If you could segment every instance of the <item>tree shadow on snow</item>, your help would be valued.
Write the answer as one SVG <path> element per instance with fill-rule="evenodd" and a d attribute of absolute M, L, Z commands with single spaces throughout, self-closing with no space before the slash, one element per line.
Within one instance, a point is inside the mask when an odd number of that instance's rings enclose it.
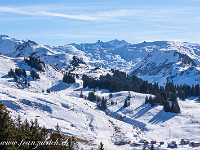
<path fill-rule="evenodd" d="M 146 124 L 142 122 L 135 120 L 135 118 L 131 118 L 124 116 L 126 115 L 122 116 L 121 114 L 117 113 L 125 108 L 122 106 L 117 112 L 112 112 L 111 110 L 109 114 L 108 112 L 108 115 L 118 120 L 120 120 L 129 124 L 136 126 L 141 129 L 147 130 L 145 126 L 146 126 Z"/>
<path fill-rule="evenodd" d="M 196 103 L 200 103 L 200 101 L 198 97 L 190 97 L 192 98 L 188 98 L 188 100 L 192 100 L 196 102 Z"/>
<path fill-rule="evenodd" d="M 11 101 L 5 100 L 4 100 L 0 102 L 4 103 L 3 104 L 12 109 L 16 111 L 21 110 L 19 109 L 23 109 L 16 103 Z"/>
<path fill-rule="evenodd" d="M 74 86 L 77 88 L 79 85 L 78 83 L 70 84 L 64 83 L 63 81 L 59 81 L 59 83 L 54 86 L 53 85 L 50 89 L 50 91 L 61 91 L 71 87 Z"/>
<path fill-rule="evenodd" d="M 124 106 L 123 106 L 118 110 L 115 112 L 119 112 L 123 110 L 124 110 Z"/>
<path fill-rule="evenodd" d="M 139 118 L 148 112 L 149 110 L 153 108 L 151 105 L 148 104 L 142 104 L 142 105 L 135 109 L 137 111 L 138 109 L 139 111 L 133 116 L 136 119 Z M 141 109 L 141 108 L 143 108 Z M 140 110 L 139 109 L 140 109 Z"/>
<path fill-rule="evenodd" d="M 149 123 L 156 124 L 165 122 L 170 119 L 178 115 L 179 114 L 175 113 L 166 112 L 163 110 L 159 110 L 161 111 L 157 113 L 149 122 Z"/>
<path fill-rule="evenodd" d="M 0 78 L 11 78 L 12 79 L 14 77 L 10 77 L 7 75 L 5 75 Z"/>

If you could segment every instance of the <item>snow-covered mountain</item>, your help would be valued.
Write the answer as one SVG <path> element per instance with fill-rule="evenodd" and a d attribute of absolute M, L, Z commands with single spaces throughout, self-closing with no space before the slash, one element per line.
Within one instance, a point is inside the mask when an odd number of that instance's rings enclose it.
<path fill-rule="evenodd" d="M 98 109 L 96 103 L 80 98 L 81 90 L 84 98 L 94 89 L 83 88 L 83 82 L 80 78 L 76 77 L 76 83 L 68 84 L 62 81 L 64 71 L 69 71 L 79 75 L 86 74 L 97 79 L 100 75 L 109 73 L 111 68 L 127 71 L 151 82 L 157 81 L 161 84 L 166 83 L 167 79 L 176 83 L 199 84 L 200 45 L 194 43 L 161 41 L 151 42 L 144 42 L 136 44 L 131 44 L 124 41 L 120 41 L 116 40 L 108 42 L 99 42 L 88 44 L 71 44 L 63 46 L 47 46 L 41 45 L 29 40 L 17 40 L 4 35 L 0 37 L 0 99 L 7 107 L 13 117 L 21 114 L 23 121 L 26 117 L 29 120 L 37 118 L 40 125 L 44 125 L 49 129 L 54 128 L 58 123 L 63 134 L 72 135 L 77 137 L 83 141 L 79 143 L 80 148 L 87 149 L 97 149 L 99 143 L 103 142 L 105 150 L 132 149 L 142 149 L 142 146 L 134 147 L 128 144 L 120 146 L 114 144 L 117 142 L 124 141 L 138 142 L 143 139 L 150 141 L 157 140 L 157 142 L 164 141 L 164 145 L 158 148 L 158 144 L 154 146 L 158 149 L 169 149 L 166 144 L 174 140 L 178 142 L 183 138 L 187 138 L 192 141 L 200 140 L 199 135 L 200 124 L 199 111 L 200 104 L 197 98 L 191 98 L 184 101 L 178 99 L 181 109 L 181 114 L 176 114 L 164 111 L 162 106 L 156 105 L 152 107 L 148 104 L 144 104 L 145 98 L 150 95 L 132 92 L 131 91 L 130 106 L 126 108 L 123 107 L 124 102 L 128 95 L 127 91 L 112 93 L 112 98 L 109 97 L 109 91 L 105 90 L 96 90 L 95 94 L 108 99 L 107 103 L 108 109 L 104 112 Z M 21 79 L 18 83 L 14 82 L 13 77 L 8 76 L 9 70 L 17 68 L 25 69 L 27 74 L 27 79 L 31 86 L 25 86 L 21 84 L 23 77 L 19 78 Z M 25 63 L 24 57 L 33 56 L 45 62 L 44 71 L 38 71 Z M 86 62 L 75 68 L 71 63 L 73 56 L 75 56 L 84 62 Z M 31 70 L 35 70 L 39 75 L 41 79 L 33 79 L 30 75 Z M 193 148 L 188 145 L 182 145 L 178 146 L 184 150 Z M 47 93 L 47 89 L 51 89 L 52 93 Z M 97 67 L 98 64 L 104 68 Z"/>
<path fill-rule="evenodd" d="M 158 82 L 160 86 L 161 85 L 165 85 L 166 81 L 174 82 L 174 84 L 183 84 L 185 83 L 189 85 L 198 84 L 199 84 L 200 78 L 200 69 L 198 65 L 196 64 L 194 60 L 187 55 L 176 51 L 176 50 L 156 50 L 152 52 L 151 52 L 140 62 L 134 67 L 132 74 L 136 75 L 141 78 L 150 82 Z"/>
<path fill-rule="evenodd" d="M 79 58 L 89 65 L 89 66 L 98 65 L 107 70 L 114 69 L 125 71 L 130 74 L 134 74 L 143 79 L 153 83 L 157 82 L 161 85 L 165 84 L 167 81 L 171 81 L 173 80 L 175 84 L 183 84 L 185 83 L 190 85 L 195 84 L 199 84 L 200 78 L 199 74 L 200 56 L 200 45 L 195 43 L 181 42 L 166 41 L 144 42 L 136 44 L 131 44 L 125 41 L 114 40 L 107 42 L 97 41 L 96 43 L 92 43 L 76 44 L 74 43 L 63 46 L 48 46 L 40 45 L 32 41 L 28 40 L 17 40 L 4 35 L 0 36 L 0 52 L 4 55 L 11 57 L 24 57 L 33 56 L 39 58 L 47 64 L 53 65 L 61 69 L 66 70 L 73 56 L 75 56 Z"/>
<path fill-rule="evenodd" d="M 13 57 L 13 58 L 20 57 L 27 57 L 32 56 L 40 59 L 46 63 L 47 64 L 53 65 L 62 69 L 62 68 L 66 68 L 69 63 L 74 55 L 83 55 L 81 51 L 77 50 L 78 51 L 76 54 L 76 49 L 72 46 L 66 46 L 68 51 L 67 52 L 61 51 L 57 51 L 48 46 L 40 45 L 32 41 L 28 40 L 17 40 L 8 36 L 4 35 L 1 35 L 0 38 L 0 53 L 6 56 Z"/>
<path fill-rule="evenodd" d="M 195 84 L 199 84 L 200 78 L 199 74 L 200 68 L 199 69 L 200 61 L 200 46 L 199 44 L 184 42 L 162 41 L 148 42 L 144 42 L 137 44 L 131 44 L 121 41 L 114 40 L 109 42 L 102 42 L 98 41 L 97 43 L 89 44 L 84 44 L 76 45 L 78 44 L 73 44 L 76 48 L 81 50 L 85 52 L 87 56 L 95 60 L 102 60 L 104 61 L 102 66 L 116 69 L 123 70 L 139 77 L 152 83 L 157 82 L 161 85 L 164 85 L 167 81 L 171 81 L 173 80 L 175 84 L 183 84 L 185 83 L 189 85 Z"/>
<path fill-rule="evenodd" d="M 100 65 L 105 68 L 111 68 L 126 71 L 131 71 L 133 66 L 137 63 L 145 56 L 149 53 L 147 52 L 152 50 L 151 49 L 147 50 L 143 47 L 143 43 L 137 45 L 137 44 L 131 45 L 133 44 L 128 43 L 125 41 L 114 40 L 112 41 L 106 42 L 98 41 L 95 43 L 88 43 L 77 45 L 79 44 L 70 44 L 72 45 L 76 47 L 76 48 L 85 52 L 87 57 L 91 59 L 94 62 Z"/>

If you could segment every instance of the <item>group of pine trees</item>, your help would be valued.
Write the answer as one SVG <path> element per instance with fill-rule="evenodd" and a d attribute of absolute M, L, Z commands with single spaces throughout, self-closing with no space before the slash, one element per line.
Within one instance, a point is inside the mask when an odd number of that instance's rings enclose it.
<path fill-rule="evenodd" d="M 23 75 L 25 79 L 27 76 L 25 69 L 14 68 L 16 69 L 14 70 L 10 69 L 10 71 L 8 73 L 9 77 L 16 75 L 21 77 L 21 75 Z"/>
<path fill-rule="evenodd" d="M 13 80 L 17 83 L 22 83 L 18 81 L 21 79 L 19 78 L 22 78 L 24 82 L 23 83 L 28 85 L 29 87 L 30 85 L 30 84 L 27 80 L 27 74 L 25 69 L 14 68 L 16 69 L 12 70 L 14 69 L 10 69 L 10 71 L 8 71 L 8 75 L 9 77 L 13 77 Z M 39 74 L 37 73 L 33 70 L 31 70 L 30 75 L 33 79 L 40 79 Z"/>
<path fill-rule="evenodd" d="M 169 82 L 164 86 L 166 87 L 160 86 L 159 87 L 157 82 L 153 84 L 143 80 L 133 75 L 128 76 L 126 73 L 116 70 L 112 70 L 113 75 L 108 74 L 104 76 L 100 76 L 100 79 L 95 79 L 86 75 L 82 76 L 83 83 L 83 87 L 105 89 L 109 90 L 111 92 L 128 91 L 132 91 L 140 93 L 151 94 L 156 96 L 153 98 L 151 97 L 145 102 L 151 104 L 151 106 L 157 105 L 163 105 L 166 112 L 169 112 L 180 113 L 180 108 L 178 104 L 177 98 L 184 100 L 188 97 L 194 96 L 196 97 L 200 97 L 200 90 L 199 85 L 193 86 L 192 87 L 188 85 L 184 84 L 185 85 L 174 85 L 173 82 Z M 125 103 L 126 101 L 125 107 L 127 106 L 128 102 L 126 99 Z"/>
<path fill-rule="evenodd" d="M 124 104 L 124 108 L 128 107 L 129 105 L 130 107 L 130 99 L 131 97 L 130 90 L 127 97 L 125 100 Z"/>
<path fill-rule="evenodd" d="M 31 70 L 30 75 L 33 79 L 40 79 L 39 74 L 37 73 L 33 70 Z"/>
<path fill-rule="evenodd" d="M 89 92 L 88 95 L 88 97 L 85 97 L 86 99 L 90 101 L 97 101 L 97 107 L 101 110 L 106 110 L 107 108 L 107 99 L 105 97 L 101 97 L 94 94 L 96 93 L 93 92 Z M 81 98 L 83 98 L 84 97 L 81 90 L 80 97 Z"/>
<path fill-rule="evenodd" d="M 25 78 L 24 80 L 24 84 L 30 85 L 29 81 L 28 83 L 27 80 L 27 74 L 25 69 L 23 69 L 15 68 L 15 70 L 11 69 L 10 70 L 9 72 L 8 70 L 8 75 L 9 77 L 13 77 L 14 81 L 18 83 L 19 83 L 19 78 L 17 77 Z M 44 63 L 45 62 L 39 61 L 41 60 L 33 57 L 28 57 L 30 58 L 24 58 L 24 60 L 27 64 L 31 66 L 31 68 L 34 68 L 40 71 L 44 71 L 43 67 Z M 39 74 L 34 71 L 36 70 L 31 70 L 30 75 L 33 79 L 40 79 Z"/>
<path fill-rule="evenodd" d="M 69 72 L 69 73 L 64 74 L 63 78 L 63 82 L 70 84 L 71 83 L 75 83 L 75 79 L 74 75 Z"/>
<path fill-rule="evenodd" d="M 24 58 L 24 61 L 30 66 L 32 67 L 30 68 L 35 68 L 36 70 L 44 72 L 44 70 L 43 66 L 45 65 L 44 62 L 39 59 L 38 59 L 34 57 L 29 56 L 31 57 L 27 58 Z"/>
<path fill-rule="evenodd" d="M 30 84 L 27 80 L 27 77 L 26 70 L 24 69 L 15 68 L 15 70 L 11 69 L 10 70 L 9 72 L 8 70 L 8 75 L 9 77 L 13 77 L 13 79 L 16 83 L 20 83 L 19 82 L 18 76 L 19 77 L 23 78 L 24 85 L 25 84 L 29 86 L 30 86 Z"/>
<path fill-rule="evenodd" d="M 153 84 L 150 84 L 146 81 L 144 81 L 135 76 L 127 76 L 126 73 L 116 70 L 112 70 L 113 75 L 107 74 L 105 76 L 101 75 L 100 77 L 101 78 L 97 80 L 91 77 L 86 76 L 88 75 L 83 75 L 82 77 L 83 83 L 83 87 L 104 89 L 108 89 L 110 92 L 129 91 L 134 91 L 142 93 L 147 93 L 152 91 L 148 91 L 153 89 Z"/>
<path fill-rule="evenodd" d="M 107 108 L 107 99 L 104 97 L 100 98 L 100 96 L 97 101 L 97 107 L 101 110 L 106 110 Z"/>
<path fill-rule="evenodd" d="M 51 133 L 48 133 L 47 129 L 44 127 L 40 127 L 37 120 L 28 122 L 26 119 L 23 123 L 20 116 L 14 121 L 10 116 L 8 111 L 7 111 L 5 106 L 1 101 L 0 103 L 0 140 L 1 144 L 0 145 L 0 149 L 5 150 L 11 149 L 28 150 L 32 149 L 43 150 L 73 150 L 76 145 L 76 140 L 73 138 L 65 139 L 64 141 L 64 137 L 60 134 L 60 129 L 58 125 L 56 127 L 56 131 Z M 46 140 L 46 144 L 37 145 L 38 140 L 44 143 Z M 58 142 L 58 144 L 47 144 L 47 142 Z M 66 145 L 60 144 L 65 141 L 68 140 Z M 23 140 L 23 144 L 20 145 L 20 144 Z M 10 142 L 11 143 L 6 143 L 6 142 Z"/>
<path fill-rule="evenodd" d="M 8 76 L 10 77 L 14 76 L 13 77 L 17 75 L 17 76 L 21 77 L 23 75 L 24 78 L 28 77 L 27 76 L 25 69 L 23 69 L 15 68 L 15 70 L 11 69 L 10 70 L 9 72 L 8 70 Z"/>
<path fill-rule="evenodd" d="M 75 56 L 74 55 L 70 64 L 74 67 L 80 66 L 78 65 L 80 64 L 86 64 L 84 61 Z"/>

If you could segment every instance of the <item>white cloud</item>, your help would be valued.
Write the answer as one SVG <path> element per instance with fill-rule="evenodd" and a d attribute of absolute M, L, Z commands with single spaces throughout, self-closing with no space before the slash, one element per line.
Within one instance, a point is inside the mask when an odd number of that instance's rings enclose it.
<path fill-rule="evenodd" d="M 10 7 L 0 7 L 0 12 L 7 13 L 12 13 L 26 15 L 33 15 L 34 13 L 26 11 L 25 11 L 18 9 Z"/>
<path fill-rule="evenodd" d="M 37 11 L 36 14 L 38 13 L 38 15 L 45 16 L 59 17 L 72 19 L 85 20 L 92 21 L 99 20 L 99 18 L 85 15 L 71 15 L 59 13 L 55 13 L 43 11 Z"/>
<path fill-rule="evenodd" d="M 157 24 L 147 23 L 147 25 L 149 25 L 157 27 L 165 28 L 176 29 L 180 29 L 184 30 L 189 29 L 187 27 L 175 26 L 165 25 L 161 25 Z"/>
<path fill-rule="evenodd" d="M 88 13 L 88 11 L 84 11 L 87 12 L 84 14 L 82 13 L 83 11 L 76 11 L 76 14 L 70 14 L 70 10 L 69 9 L 68 13 L 64 13 L 63 14 L 65 9 L 58 10 L 60 9 L 54 8 L 51 5 L 52 9 L 49 8 L 44 6 L 30 6 L 24 7 L 26 6 L 22 7 L 0 7 L 0 12 L 7 13 L 11 13 L 23 15 L 42 17 L 55 17 L 72 19 L 90 21 L 118 21 L 126 19 L 127 20 L 139 20 L 153 22 L 153 21 L 168 22 L 176 21 L 179 22 L 185 22 L 186 17 L 182 17 L 186 14 L 189 15 L 188 19 L 191 20 L 191 19 L 190 15 L 196 11 L 197 10 L 192 10 L 188 8 L 172 8 L 164 9 L 152 7 L 148 8 L 144 8 L 138 9 L 140 8 L 134 9 L 122 9 L 107 11 L 104 10 L 100 12 L 94 11 L 94 13 Z M 61 7 L 63 8 L 70 8 L 68 7 Z M 196 19 L 197 16 L 192 17 Z M 62 10 L 63 12 L 61 14 L 60 11 Z M 54 12 L 50 11 L 53 10 Z"/>

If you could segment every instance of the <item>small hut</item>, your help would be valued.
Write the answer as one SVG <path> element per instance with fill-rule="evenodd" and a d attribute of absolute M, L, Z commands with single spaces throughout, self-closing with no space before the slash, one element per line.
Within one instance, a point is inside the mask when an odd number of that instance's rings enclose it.
<path fill-rule="evenodd" d="M 150 143 L 146 140 L 141 139 L 139 142 L 139 143 L 143 143 L 147 142 Z"/>
<path fill-rule="evenodd" d="M 151 144 L 156 144 L 156 141 L 151 141 Z"/>
<path fill-rule="evenodd" d="M 122 145 L 131 144 L 131 141 L 117 141 L 116 140 L 115 145 Z"/>
<path fill-rule="evenodd" d="M 191 146 L 195 147 L 200 146 L 200 142 L 193 142 L 192 141 Z"/>
<path fill-rule="evenodd" d="M 167 147 L 172 148 L 177 148 L 177 145 L 175 141 L 173 141 L 167 145 L 169 146 Z"/>
<path fill-rule="evenodd" d="M 160 145 L 163 145 L 165 143 L 162 141 L 161 140 Z"/>
<path fill-rule="evenodd" d="M 132 146 L 136 146 L 134 147 L 141 146 L 141 144 L 137 143 L 136 143 L 135 142 L 130 145 Z"/>
<path fill-rule="evenodd" d="M 180 144 L 184 145 L 189 144 L 189 140 L 187 139 L 181 139 Z"/>

